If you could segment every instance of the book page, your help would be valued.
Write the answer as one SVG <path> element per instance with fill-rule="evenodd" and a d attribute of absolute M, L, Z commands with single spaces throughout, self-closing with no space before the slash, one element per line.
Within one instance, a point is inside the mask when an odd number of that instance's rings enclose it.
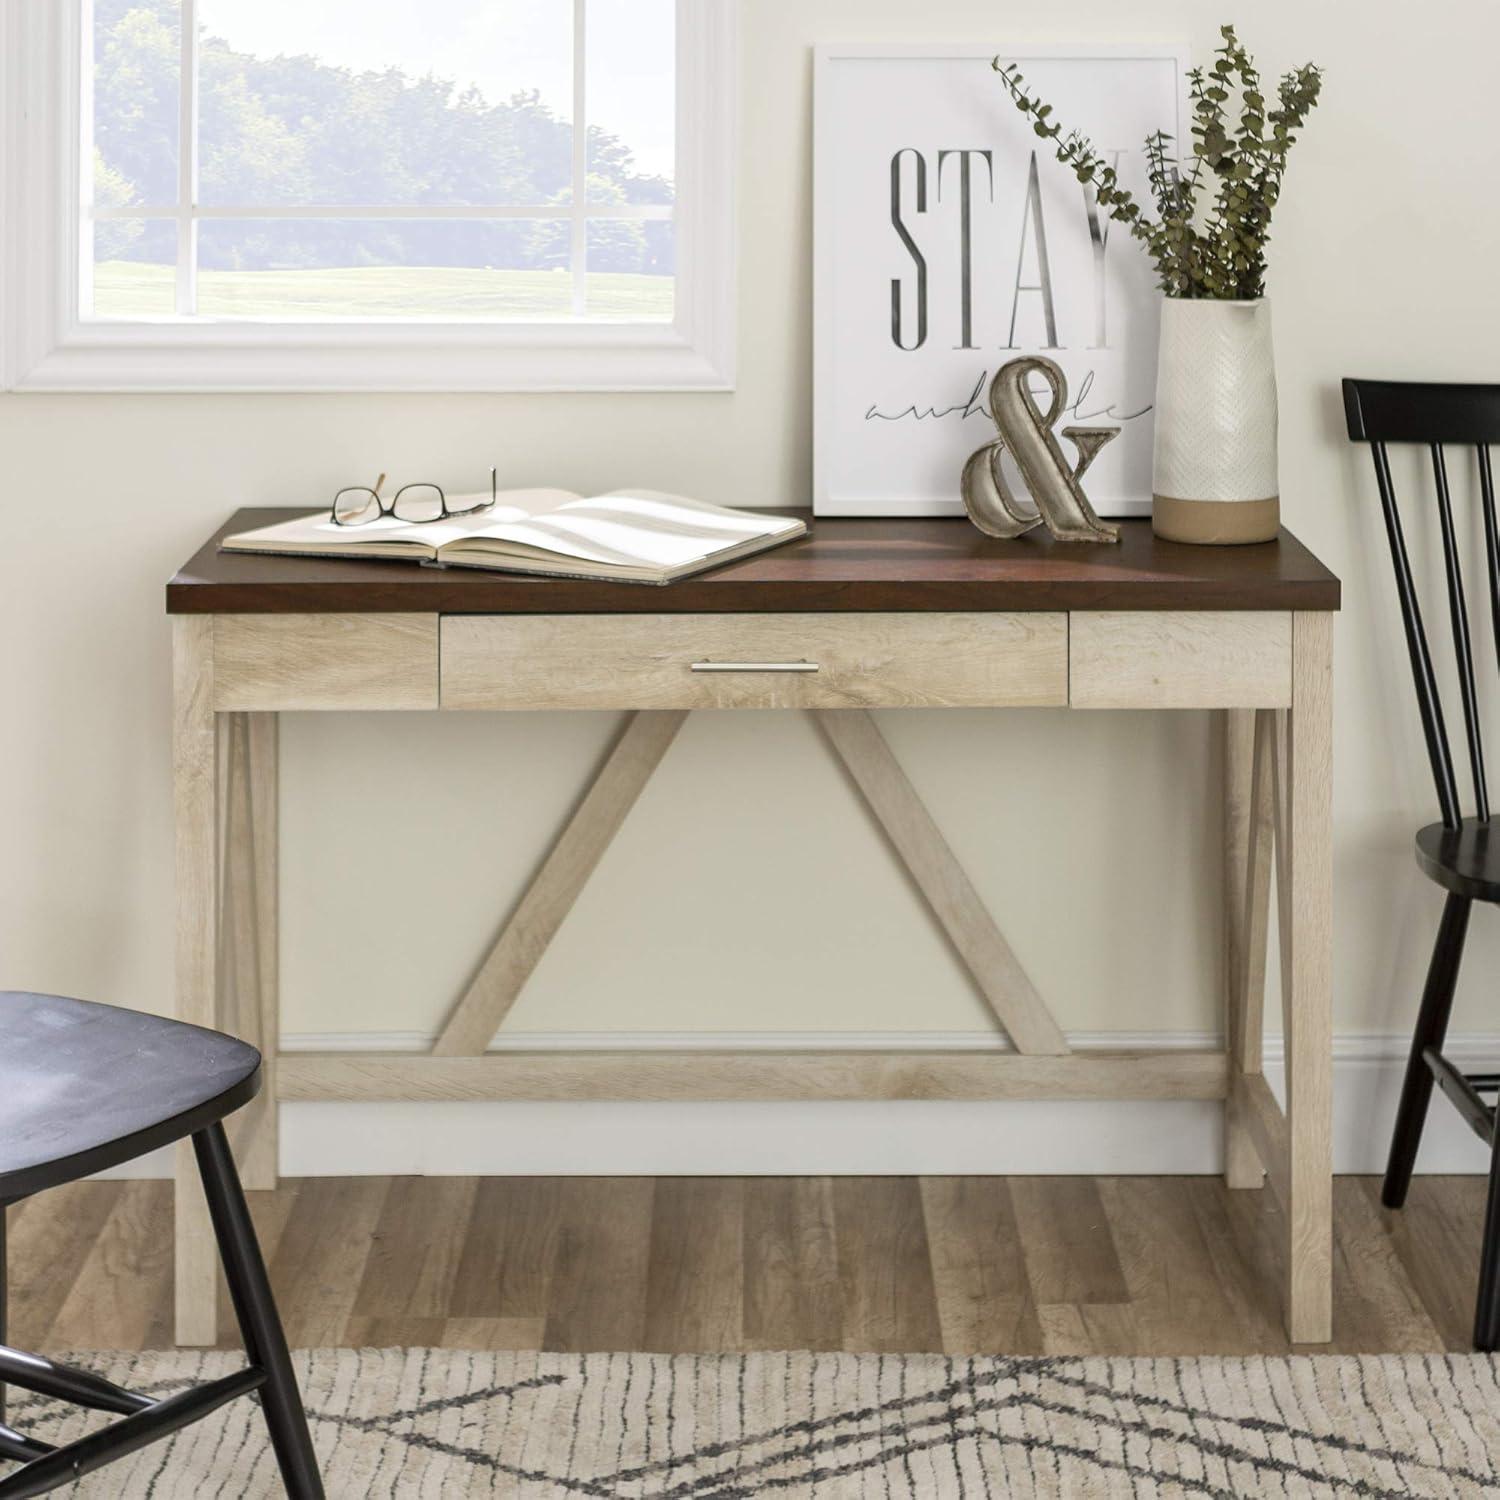
<path fill-rule="evenodd" d="M 548 514 L 579 497 L 572 491 L 539 488 L 522 490 L 501 491 L 492 506 L 489 492 L 446 496 L 449 509 L 466 512 L 441 521 L 407 523 L 389 517 L 358 527 L 342 527 L 333 523 L 330 516 L 324 515 L 325 535 L 394 538 L 406 538 L 432 548 L 440 548 L 450 543 L 486 535 L 494 525 L 515 522 L 524 523 L 536 516 Z"/>
<path fill-rule="evenodd" d="M 472 544 L 489 540 L 499 544 L 517 544 L 603 563 L 628 564 L 668 569 L 690 564 L 749 541 L 796 529 L 800 523 L 791 517 L 737 511 L 680 497 L 643 490 L 585 499 L 574 498 L 547 513 L 534 515 L 520 525 L 509 520 L 471 531 Z"/>
<path fill-rule="evenodd" d="M 332 521 L 329 511 L 325 509 L 316 513 L 229 536 L 221 544 L 221 549 L 233 551 L 279 551 L 291 553 L 313 554 L 357 549 L 368 554 L 384 551 L 396 556 L 429 556 L 433 549 L 433 540 L 421 534 L 429 528 L 411 526 L 385 518 L 357 527 L 339 526 Z"/>
<path fill-rule="evenodd" d="M 511 523 L 524 523 L 537 516 L 546 515 L 579 498 L 576 492 L 549 488 L 500 491 L 492 506 L 489 492 L 446 497 L 449 508 L 471 512 L 445 521 L 413 525 L 409 529 L 419 532 L 434 546 L 440 547 L 450 542 L 486 535 L 493 526 Z"/>
<path fill-rule="evenodd" d="M 334 522 L 329 509 L 225 539 L 224 545 L 232 550 L 253 550 L 257 544 L 288 551 L 331 552 L 354 547 L 376 551 L 386 549 L 398 554 L 420 550 L 424 555 L 449 543 L 482 534 L 499 522 L 527 522 L 532 516 L 543 515 L 579 498 L 574 492 L 552 489 L 502 491 L 492 507 L 489 493 L 447 496 L 450 509 L 465 510 L 483 504 L 485 508 L 437 522 L 411 523 L 387 516 L 360 526 L 342 526 Z"/>
<path fill-rule="evenodd" d="M 439 554 L 439 560 L 469 556 L 502 556 L 514 550 L 577 558 L 600 564 L 619 566 L 639 565 L 638 555 L 558 531 L 551 523 L 551 517 L 538 517 L 533 519 L 499 523 L 479 531 L 474 531 L 446 545 Z"/>

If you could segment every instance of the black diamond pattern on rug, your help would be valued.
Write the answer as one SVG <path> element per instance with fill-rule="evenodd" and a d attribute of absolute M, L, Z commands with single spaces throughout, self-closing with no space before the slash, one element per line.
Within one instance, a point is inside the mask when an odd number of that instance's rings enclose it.
<path fill-rule="evenodd" d="M 330 1495 L 456 1494 L 644 1500 L 734 1500 L 757 1496 L 898 1500 L 905 1496 L 990 1500 L 1006 1496 L 1285 1495 L 1384 1497 L 1500 1495 L 1500 1383 L 1493 1360 L 1479 1356 L 1276 1359 L 1037 1359 L 787 1354 L 712 1356 L 490 1354 L 418 1351 L 316 1351 L 297 1358 Z M 254 1403 L 241 1401 L 216 1420 L 84 1485 L 79 1495 L 134 1497 L 278 1494 Z M 92 1358 L 109 1377 L 161 1392 L 233 1367 L 233 1355 L 180 1353 Z M 33 1397 L 12 1400 L 14 1419 L 54 1441 L 81 1432 L 84 1421 Z"/>

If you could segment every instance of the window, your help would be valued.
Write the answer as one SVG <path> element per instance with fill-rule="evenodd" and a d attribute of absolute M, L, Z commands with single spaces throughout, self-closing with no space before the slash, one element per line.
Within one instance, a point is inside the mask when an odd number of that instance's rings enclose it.
<path fill-rule="evenodd" d="M 46 389 L 519 389 L 726 388 L 732 381 L 733 0 L 75 0 L 6 0 L 1 21 L 5 219 L 6 383 Z"/>

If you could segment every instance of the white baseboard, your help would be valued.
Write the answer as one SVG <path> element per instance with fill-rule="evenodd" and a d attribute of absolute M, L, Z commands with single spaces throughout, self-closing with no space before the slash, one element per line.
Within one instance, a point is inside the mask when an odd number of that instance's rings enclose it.
<path fill-rule="evenodd" d="M 629 1103 L 289 1103 L 282 1107 L 282 1172 L 288 1176 L 399 1175 L 726 1175 L 1213 1174 L 1221 1169 L 1222 1109 L 1213 1102 L 1069 1102 Z M 1335 1040 L 1335 1170 L 1340 1173 L 1382 1172 L 1409 1040 L 1401 1036 L 1350 1036 Z M 507 1037 L 497 1050 L 601 1050 L 618 1048 L 782 1050 L 1005 1049 L 991 1033 L 745 1034 L 610 1034 Z M 1487 1171 L 1487 1153 L 1443 1099 L 1436 1098 L 1428 1122 L 1417 1170 L 1431 1174 Z M 420 1051 L 429 1039 L 416 1033 L 287 1036 L 287 1051 Z M 1070 1036 L 1076 1049 L 1218 1046 L 1217 1037 L 1196 1034 Z M 1500 1035 L 1451 1036 L 1444 1053 L 1466 1070 L 1497 1070 Z M 162 1152 L 110 1175 L 169 1176 L 170 1157 Z M 1281 1038 L 1266 1040 L 1267 1074 L 1280 1095 Z"/>

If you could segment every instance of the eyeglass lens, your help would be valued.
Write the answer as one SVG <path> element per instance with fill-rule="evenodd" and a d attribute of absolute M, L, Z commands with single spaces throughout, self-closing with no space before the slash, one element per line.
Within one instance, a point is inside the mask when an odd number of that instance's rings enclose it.
<path fill-rule="evenodd" d="M 441 519 L 445 512 L 444 492 L 437 485 L 423 484 L 413 484 L 405 487 L 396 496 L 393 513 L 398 520 L 409 523 L 425 523 Z"/>
<path fill-rule="evenodd" d="M 349 526 L 367 524 L 377 519 L 381 513 L 380 500 L 374 491 L 366 487 L 352 487 L 337 492 L 333 508 L 334 517 L 338 524 Z"/>

